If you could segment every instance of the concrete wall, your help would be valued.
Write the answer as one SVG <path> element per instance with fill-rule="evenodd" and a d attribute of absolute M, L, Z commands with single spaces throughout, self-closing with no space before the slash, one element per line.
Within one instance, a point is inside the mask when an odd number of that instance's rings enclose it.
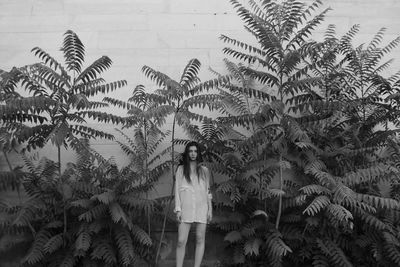
<path fill-rule="evenodd" d="M 211 67 L 219 72 L 224 72 L 222 61 L 224 57 L 221 51 L 224 45 L 218 38 L 221 33 L 242 40 L 248 40 L 249 36 L 228 0 L 0 0 L 0 69 L 8 70 L 13 67 L 38 62 L 29 50 L 37 46 L 42 48 L 61 61 L 63 56 L 59 50 L 66 30 L 71 29 L 78 34 L 86 47 L 86 65 L 103 55 L 109 56 L 114 63 L 110 70 L 103 76 L 109 81 L 124 79 L 128 80 L 128 86 L 111 95 L 116 98 L 126 99 L 137 84 L 143 84 L 150 89 L 155 89 L 154 85 L 145 78 L 141 71 L 142 65 L 148 65 L 178 79 L 186 63 L 192 58 L 197 57 L 202 63 L 203 69 L 200 77 L 204 80 L 213 77 L 207 68 Z M 361 24 L 361 31 L 357 38 L 358 42 L 368 42 L 381 27 L 387 27 L 386 41 L 395 38 L 400 32 L 400 0 L 325 0 L 324 6 L 332 8 L 324 24 L 316 33 L 315 38 L 319 38 L 328 24 L 335 24 L 339 33 L 344 33 L 355 23 Z M 126 160 L 114 142 L 99 140 L 93 142 L 94 147 L 106 157 L 115 156 L 122 165 Z M 40 153 L 49 157 L 56 155 L 54 148 L 50 147 Z M 63 153 L 63 162 L 72 161 L 74 156 L 70 153 Z M 400 58 L 400 51 L 398 48 L 390 55 L 395 58 Z M 106 125 L 101 127 L 112 132 L 114 126 Z M 114 109 L 113 112 L 122 116 L 125 111 Z M 396 71 L 399 65 L 397 61 L 390 72 Z M 0 157 L 0 167 L 5 165 L 4 159 Z M 170 128 L 168 123 L 166 128 Z"/>

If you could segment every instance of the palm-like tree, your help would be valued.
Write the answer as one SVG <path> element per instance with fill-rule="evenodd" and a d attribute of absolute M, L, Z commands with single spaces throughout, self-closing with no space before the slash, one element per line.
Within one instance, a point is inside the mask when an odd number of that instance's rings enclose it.
<path fill-rule="evenodd" d="M 160 177 L 169 170 L 170 162 L 165 156 L 171 150 L 169 145 L 159 153 L 158 148 L 171 132 L 169 131 L 164 132 L 159 128 L 164 123 L 164 117 L 159 114 L 154 114 L 154 110 L 159 104 L 153 101 L 154 95 L 145 92 L 145 87 L 139 84 L 133 91 L 132 96 L 127 102 L 108 97 L 104 98 L 103 101 L 115 106 L 127 109 L 128 116 L 124 118 L 125 123 L 122 130 L 116 129 L 124 138 L 126 142 L 117 141 L 123 151 L 130 160 L 129 164 L 124 169 L 129 172 L 132 179 L 132 184 L 136 184 L 142 190 L 141 194 L 145 194 L 147 199 L 149 191 L 153 189 Z M 151 224 L 158 220 L 150 215 L 150 211 L 146 211 L 148 235 L 151 235 Z M 131 134 L 127 134 L 123 129 L 131 129 Z"/>
<path fill-rule="evenodd" d="M 127 84 L 124 80 L 108 83 L 100 76 L 103 72 L 111 67 L 112 62 L 108 56 L 102 56 L 84 69 L 85 48 L 77 34 L 70 30 L 65 33 L 64 41 L 61 48 L 65 61 L 65 67 L 41 48 L 36 47 L 31 50 L 42 62 L 20 68 L 15 72 L 15 76 L 10 80 L 9 87 L 15 89 L 19 83 L 33 95 L 29 97 L 23 97 L 15 93 L 13 97 L 6 99 L 5 104 L 1 105 L 2 121 L 6 123 L 8 130 L 15 133 L 19 143 L 27 142 L 27 149 L 44 146 L 49 140 L 58 148 L 58 162 L 61 163 L 60 147 L 79 143 L 77 136 L 88 138 L 101 138 L 114 139 L 111 134 L 84 125 L 86 117 L 99 122 L 110 122 L 117 123 L 121 122 L 120 118 L 104 112 L 94 110 L 98 108 L 106 107 L 107 103 L 90 101 L 89 98 L 100 93 L 107 93 Z M 32 122 L 35 126 L 27 126 L 25 122 Z"/>
<path fill-rule="evenodd" d="M 256 45 L 244 43 L 224 35 L 221 36 L 221 40 L 228 44 L 235 46 L 235 48 L 227 47 L 223 49 L 224 53 L 247 63 L 248 65 L 242 65 L 240 69 L 243 74 L 259 82 L 260 92 L 252 91 L 242 87 L 236 88 L 241 92 L 262 100 L 258 111 L 253 114 L 249 114 L 229 117 L 225 120 L 237 125 L 264 124 L 256 127 L 253 140 L 262 144 L 271 144 L 264 151 L 270 156 L 275 157 L 279 167 L 280 190 L 283 191 L 283 171 L 291 165 L 286 163 L 291 160 L 290 153 L 298 149 L 306 149 L 310 147 L 310 139 L 298 123 L 298 114 L 292 113 L 291 106 L 317 97 L 311 89 L 321 79 L 317 77 L 309 77 L 314 66 L 304 60 L 310 56 L 317 43 L 308 41 L 312 31 L 322 22 L 329 9 L 325 10 L 317 15 L 310 18 L 310 14 L 320 6 L 320 1 L 316 1 L 307 7 L 303 3 L 296 1 L 284 1 L 280 3 L 272 1 L 249 1 L 249 9 L 237 1 L 233 0 L 231 2 L 237 10 L 238 14 L 244 22 L 246 28 L 256 39 Z M 276 220 L 276 228 L 279 227 L 282 205 L 282 195 L 280 195 Z"/>
<path fill-rule="evenodd" d="M 131 173 L 124 169 L 120 170 L 112 160 L 106 160 L 86 146 L 88 142 L 81 142 L 85 147 L 80 146 L 77 150 L 78 154 L 78 159 L 76 163 L 70 163 L 64 172 L 59 176 L 57 163 L 47 159 L 42 159 L 36 167 L 31 160 L 24 157 L 27 170 L 24 174 L 24 188 L 27 193 L 28 199 L 23 203 L 10 205 L 2 201 L 0 205 L 0 211 L 4 216 L 0 227 L 3 234 L 8 232 L 10 247 L 19 243 L 28 243 L 30 248 L 20 262 L 25 266 L 105 266 L 135 266 L 144 264 L 143 259 L 151 260 L 148 250 L 152 244 L 151 238 L 142 228 L 142 216 L 143 210 L 151 210 L 154 205 L 154 201 L 141 197 L 142 187 L 132 184 Z M 15 236 L 21 237 L 15 241 Z"/>
<path fill-rule="evenodd" d="M 203 82 L 201 82 L 198 76 L 201 65 L 198 59 L 191 59 L 185 67 L 179 80 L 177 81 L 171 78 L 167 75 L 148 66 L 144 66 L 142 70 L 146 76 L 156 83 L 160 88 L 155 90 L 153 94 L 148 94 L 151 101 L 159 104 L 150 111 L 160 120 L 165 120 L 166 117 L 171 115 L 173 118 L 171 134 L 171 174 L 173 181 L 171 192 L 171 197 L 173 192 L 173 188 L 175 181 L 175 136 L 176 126 L 181 126 L 190 137 L 197 132 L 198 128 L 191 123 L 196 122 L 208 121 L 211 119 L 206 116 L 194 113 L 190 110 L 195 107 L 207 107 L 211 110 L 220 108 L 220 103 L 217 101 L 221 98 L 219 94 L 205 94 L 202 92 L 207 92 L 212 89 L 229 82 L 228 77 L 221 77 Z M 165 228 L 166 220 L 169 211 L 172 198 L 170 198 L 168 206 L 165 213 L 162 231 L 159 245 L 156 257 L 156 263 L 157 263 Z"/>
<path fill-rule="evenodd" d="M 374 133 L 373 127 L 383 124 L 397 114 L 396 107 L 397 74 L 387 80 L 378 74 L 387 67 L 390 61 L 380 65 L 379 60 L 399 43 L 397 38 L 382 49 L 377 47 L 382 37 L 379 32 L 365 51 L 362 47 L 352 48 L 351 41 L 358 27 L 353 28 L 340 39 L 336 38 L 331 26 L 323 43 L 305 41 L 325 16 L 326 10 L 310 20 L 306 21 L 308 14 L 321 4 L 317 1 L 307 8 L 302 3 L 295 1 L 284 1 L 280 4 L 273 1 L 250 1 L 250 10 L 236 1 L 232 1 L 248 30 L 257 40 L 256 45 L 250 45 L 225 36 L 220 37 L 225 42 L 233 45 L 237 49 L 225 48 L 224 52 L 247 64 L 240 67 L 241 73 L 260 82 L 259 90 L 249 89 L 241 82 L 237 88 L 228 88 L 230 92 L 238 92 L 255 99 L 254 103 L 262 102 L 260 111 L 248 115 L 243 102 L 231 101 L 233 114 L 221 120 L 230 124 L 249 128 L 259 122 L 258 130 L 242 143 L 247 145 L 258 144 L 265 155 L 253 166 L 251 175 L 263 168 L 274 167 L 280 181 L 278 210 L 268 206 L 263 209 L 268 215 L 276 214 L 275 227 L 280 230 L 267 233 L 270 238 L 262 239 L 270 224 L 257 216 L 243 224 L 238 223 L 228 231 L 227 239 L 240 248 L 236 250 L 239 260 L 245 259 L 239 255 L 261 255 L 261 249 L 266 249 L 272 266 L 281 264 L 283 255 L 287 255 L 285 261 L 306 265 L 328 263 L 340 266 L 351 266 L 352 259 L 365 263 L 363 259 L 347 250 L 344 240 L 349 240 L 348 231 L 354 233 L 351 237 L 372 246 L 385 246 L 389 251 L 376 250 L 376 255 L 388 255 L 382 263 L 398 264 L 398 249 L 387 241 L 393 237 L 393 228 L 380 222 L 398 223 L 387 210 L 398 208 L 399 202 L 381 195 L 376 185 L 385 179 L 395 181 L 399 170 L 393 167 L 398 151 L 390 147 L 398 147 L 386 137 L 393 134 L 392 130 Z M 233 181 L 220 185 L 220 190 L 234 196 L 237 189 L 252 193 L 253 188 L 246 183 L 238 184 Z M 357 237 L 357 233 L 367 231 L 372 226 L 374 234 L 385 228 L 384 236 L 377 238 L 367 233 Z M 233 161 L 240 170 L 245 154 L 236 153 Z M 283 173 L 294 173 L 295 180 L 283 181 Z M 354 222 L 369 226 L 353 231 Z M 268 183 L 271 172 L 265 172 L 263 179 Z M 285 185 L 285 193 L 280 189 Z M 388 101 L 379 96 L 383 94 Z M 282 220 L 283 226 L 277 228 Z"/>

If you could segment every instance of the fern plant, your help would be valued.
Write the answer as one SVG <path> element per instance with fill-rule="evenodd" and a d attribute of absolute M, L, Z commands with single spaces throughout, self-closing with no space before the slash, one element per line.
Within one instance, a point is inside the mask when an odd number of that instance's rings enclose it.
<path fill-rule="evenodd" d="M 21 170 L 21 166 L 14 166 L 10 158 L 10 153 L 17 151 L 18 143 L 15 136 L 13 132 L 9 132 L 7 125 L 0 125 L 0 150 L 2 154 L 0 158 L 1 161 L 6 163 L 8 170 L 6 171 L 4 170 L 0 171 L 0 191 L 12 190 L 16 190 L 18 194 L 19 201 L 21 201 L 21 192 L 20 192 L 23 175 L 23 173 Z M 16 70 L 15 68 L 9 72 L 4 71 L 0 70 L 0 103 L 14 97 L 15 95 L 10 85 L 15 74 Z"/>
<path fill-rule="evenodd" d="M 163 125 L 165 117 L 153 115 L 154 110 L 158 108 L 159 103 L 152 101 L 152 95 L 145 92 L 144 86 L 140 85 L 133 90 L 132 97 L 126 102 L 107 97 L 102 100 L 114 106 L 122 107 L 128 110 L 128 116 L 123 118 L 124 122 L 123 129 L 129 129 L 133 128 L 132 138 L 121 130 L 116 129 L 125 139 L 127 143 L 117 141 L 124 153 L 130 158 L 130 162 L 128 166 L 133 172 L 135 179 L 142 187 L 151 188 L 161 175 L 169 168 L 169 162 L 162 157 L 169 152 L 169 147 L 165 148 L 164 150 L 157 154 L 159 146 L 169 135 L 170 131 L 163 132 L 159 127 Z"/>
<path fill-rule="evenodd" d="M 7 99 L 4 99 L 5 103 L 0 106 L 0 110 L 2 115 L 1 120 L 6 125 L 8 132 L 13 132 L 19 143 L 26 143 L 26 149 L 42 147 L 49 141 L 58 148 L 58 162 L 61 163 L 61 147 L 71 145 L 80 141 L 78 137 L 89 138 L 100 138 L 113 139 L 112 135 L 85 125 L 85 118 L 89 118 L 98 122 L 110 122 L 117 123 L 121 122 L 118 117 L 104 112 L 97 111 L 95 109 L 108 106 L 105 102 L 90 101 L 89 98 L 101 93 L 108 93 L 127 84 L 125 80 L 108 83 L 100 76 L 103 72 L 111 67 L 112 62 L 108 56 L 101 57 L 84 69 L 85 48 L 78 35 L 69 29 L 65 34 L 61 49 L 65 60 L 65 67 L 44 50 L 38 47 L 33 48 L 32 51 L 42 62 L 17 69 L 7 85 L 9 91 Z M 21 84 L 32 96 L 23 97 L 16 93 L 16 88 Z M 33 122 L 33 126 L 28 124 Z"/>
<path fill-rule="evenodd" d="M 179 81 L 174 80 L 164 73 L 157 71 L 145 65 L 142 70 L 146 77 L 155 82 L 160 88 L 155 90 L 153 94 L 149 94 L 149 97 L 153 102 L 158 104 L 152 111 L 153 115 L 163 121 L 167 116 L 171 115 L 173 120 L 171 134 L 171 174 L 173 181 L 171 192 L 171 197 L 173 193 L 173 188 L 175 181 L 175 148 L 174 146 L 176 126 L 179 126 L 190 135 L 190 133 L 196 130 L 196 126 L 192 125 L 193 121 L 201 122 L 210 119 L 205 116 L 192 112 L 191 109 L 197 107 L 207 107 L 211 110 L 219 108 L 219 94 L 201 94 L 229 81 L 228 77 L 221 77 L 203 82 L 200 82 L 198 75 L 200 70 L 201 64 L 197 59 L 191 59 L 185 67 Z M 167 218 L 170 208 L 172 197 L 168 202 L 168 206 L 165 213 L 161 235 L 156 257 L 156 263 L 157 263 L 165 228 Z"/>
<path fill-rule="evenodd" d="M 236 1 L 231 1 L 247 30 L 251 33 L 255 40 L 254 44 L 248 44 L 224 35 L 220 39 L 231 46 L 223 49 L 224 53 L 242 62 L 236 70 L 236 77 L 246 77 L 256 81 L 252 86 L 241 82 L 236 87 L 226 88 L 232 93 L 244 95 L 248 98 L 254 111 L 250 113 L 241 107 L 244 104 L 237 101 L 231 103 L 233 113 L 219 121 L 247 129 L 251 132 L 246 134 L 250 136 L 244 139 L 240 146 L 246 160 L 240 161 L 247 169 L 244 177 L 251 181 L 250 185 L 253 191 L 248 191 L 255 201 L 260 203 L 262 211 L 269 215 L 269 219 L 274 219 L 278 239 L 283 237 L 278 233 L 283 210 L 284 177 L 301 169 L 301 162 L 297 159 L 305 157 L 308 153 L 312 153 L 312 142 L 306 131 L 302 128 L 301 121 L 305 117 L 291 111 L 291 106 L 312 99 L 314 95 L 312 90 L 317 84 L 321 77 L 310 77 L 313 66 L 306 61 L 312 54 L 313 48 L 319 44 L 308 40 L 312 31 L 322 22 L 328 9 L 312 17 L 311 14 L 321 5 L 320 1 L 316 1 L 309 6 L 297 1 L 284 1 L 280 3 L 273 1 L 250 1 L 247 6 Z M 269 262 L 273 265 L 280 264 L 283 256 L 290 252 L 290 248 L 288 247 L 278 253 L 272 253 Z M 272 247 L 269 240 L 262 238 L 259 244 L 265 248 Z M 276 188 L 270 188 L 271 181 L 275 176 L 278 181 Z M 276 208 L 261 204 L 268 199 L 270 204 L 274 203 Z M 247 251 L 241 251 L 246 255 L 252 255 Z"/>
<path fill-rule="evenodd" d="M 68 168 L 59 176 L 57 163 L 43 158 L 36 167 L 29 159 L 25 158 L 25 162 L 29 171 L 25 174 L 24 187 L 30 199 L 20 205 L 10 205 L 2 202 L 1 211 L 7 214 L 4 218 L 1 225 L 1 231 L 12 236 L 24 234 L 31 243 L 30 248 L 20 263 L 25 266 L 134 266 L 146 264 L 143 259 L 147 257 L 147 248 L 152 245 L 152 241 L 148 234 L 142 229 L 142 220 L 140 215 L 146 210 L 152 210 L 153 202 L 142 197 L 142 189 L 132 184 L 130 173 L 125 170 L 119 170 L 112 161 L 106 160 L 86 147 L 86 150 L 80 151 L 79 160 L 76 164 L 69 164 Z"/>
<path fill-rule="evenodd" d="M 307 167 L 315 176 L 319 182 L 302 188 L 306 192 L 307 200 L 312 195 L 305 212 L 310 215 L 325 213 L 322 220 L 314 221 L 317 230 L 321 223 L 334 226 L 336 230 L 323 238 L 335 246 L 343 261 L 345 254 L 355 266 L 370 264 L 378 266 L 397 265 L 399 252 L 396 237 L 390 239 L 398 224 L 396 208 L 399 204 L 395 198 L 386 194 L 381 190 L 380 185 L 389 184 L 396 184 L 398 179 L 397 152 L 398 143 L 396 135 L 397 129 L 388 127 L 387 122 L 395 123 L 397 111 L 397 103 L 391 101 L 398 81 L 397 74 L 386 79 L 379 73 L 390 64 L 391 60 L 381 64 L 381 58 L 399 43 L 398 37 L 383 48 L 378 47 L 383 32 L 379 30 L 365 50 L 360 46 L 353 50 L 349 40 L 357 31 L 356 25 L 343 38 L 334 40 L 333 47 L 338 56 L 342 72 L 334 81 L 339 87 L 329 88 L 328 95 L 334 95 L 333 103 L 337 110 L 330 120 L 311 126 L 310 130 L 318 147 L 324 147 L 317 157 L 323 161 L 316 159 Z M 334 260 L 318 241 L 316 245 L 331 262 Z M 366 258 L 361 254 L 371 247 L 375 253 Z M 355 248 L 357 252 L 344 245 L 347 240 Z M 376 247 L 391 247 L 387 251 L 373 248 Z M 331 79 L 326 80 L 332 84 Z"/>
<path fill-rule="evenodd" d="M 133 91 L 132 96 L 127 102 L 107 97 L 102 100 L 115 106 L 127 109 L 128 116 L 124 118 L 125 122 L 122 130 L 117 129 L 126 142 L 117 141 L 125 155 L 131 160 L 126 168 L 131 174 L 132 182 L 143 189 L 144 197 L 149 199 L 149 191 L 153 189 L 161 176 L 168 172 L 170 166 L 170 162 L 166 156 L 170 151 L 170 145 L 160 151 L 160 146 L 166 138 L 170 135 L 170 131 L 163 132 L 160 128 L 164 123 L 165 116 L 158 116 L 153 112 L 158 108 L 159 103 L 154 101 L 154 95 L 147 93 L 144 86 L 138 85 Z M 147 212 L 147 234 L 152 237 L 152 225 L 159 226 L 160 216 L 163 204 L 157 203 L 154 213 Z"/>
<path fill-rule="evenodd" d="M 308 7 L 298 1 L 249 1 L 249 8 L 236 1 L 231 1 L 243 20 L 246 28 L 256 38 L 255 46 L 221 35 L 222 40 L 236 48 L 224 48 L 225 53 L 242 62 L 238 65 L 230 63 L 228 67 L 240 83 L 235 86 L 229 86 L 224 94 L 229 105 L 228 116 L 220 118 L 220 122 L 235 126 L 243 132 L 245 137 L 234 142 L 230 141 L 233 152 L 225 154 L 224 173 L 231 178 L 217 189 L 226 196 L 223 201 L 235 209 L 226 213 L 231 220 L 219 218 L 218 227 L 227 232 L 226 238 L 234 252 L 234 263 L 275 266 L 287 265 L 304 266 L 347 266 L 369 264 L 397 264 L 397 241 L 392 238 L 397 221 L 389 210 L 397 209 L 398 201 L 383 195 L 379 190 L 379 183 L 395 182 L 398 176 L 393 150 L 386 152 L 396 130 L 386 129 L 381 131 L 374 128 L 393 121 L 397 113 L 396 98 L 397 74 L 387 80 L 378 74 L 389 65 L 390 61 L 380 65 L 379 60 L 398 44 L 397 38 L 384 48 L 377 48 L 383 33 L 377 34 L 366 50 L 351 47 L 351 41 L 357 30 L 356 26 L 340 39 L 336 38 L 331 25 L 323 42 L 307 41 L 312 31 L 323 19 L 328 9 L 307 21 L 310 15 L 321 3 L 317 0 Z M 389 254 L 377 249 L 373 257 L 366 259 L 360 256 L 368 247 L 391 247 Z M 248 84 L 249 79 L 257 80 L 259 84 Z M 248 103 L 257 109 L 249 113 Z M 270 182 L 274 180 L 279 182 L 273 188 Z M 368 122 L 359 118 L 364 115 Z M 386 243 L 389 239 L 393 241 L 390 245 Z M 350 251 L 356 246 L 357 252 Z M 275 220 L 275 228 L 270 220 Z M 357 97 L 358 92 L 365 93 Z"/>

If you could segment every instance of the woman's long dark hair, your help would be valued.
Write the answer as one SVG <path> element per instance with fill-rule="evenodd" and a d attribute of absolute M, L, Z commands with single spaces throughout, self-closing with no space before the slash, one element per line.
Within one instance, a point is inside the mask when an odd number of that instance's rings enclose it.
<path fill-rule="evenodd" d="M 196 160 L 197 164 L 197 168 L 196 170 L 198 178 L 200 179 L 201 166 L 199 163 L 203 162 L 201 148 L 197 142 L 193 141 L 192 141 L 188 143 L 187 144 L 183 153 L 182 152 L 182 157 L 179 165 L 183 165 L 183 174 L 188 183 L 191 183 L 190 174 L 190 166 L 189 149 L 190 147 L 195 146 L 197 149 L 197 156 Z"/>

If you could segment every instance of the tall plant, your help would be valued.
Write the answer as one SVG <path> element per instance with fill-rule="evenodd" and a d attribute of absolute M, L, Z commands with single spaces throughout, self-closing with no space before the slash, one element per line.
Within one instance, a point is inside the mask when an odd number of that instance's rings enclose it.
<path fill-rule="evenodd" d="M 22 181 L 21 170 L 20 172 L 21 166 L 13 166 L 12 162 L 9 156 L 10 153 L 15 152 L 18 146 L 18 143 L 14 133 L 9 131 L 7 124 L 3 123 L 0 127 L 0 149 L 2 153 L 1 157 L 4 157 L 4 161 L 7 163 L 8 171 L 4 171 L 4 170 L 0 172 L 0 190 L 6 190 L 10 189 L 17 190 L 20 199 L 20 189 Z M 4 102 L 17 96 L 12 87 L 14 83 L 14 79 L 17 69 L 13 68 L 10 72 L 0 70 L 0 103 L 4 103 Z M 34 119 L 34 115 L 32 115 L 31 119 Z M 2 114 L 3 119 L 6 117 Z"/>
<path fill-rule="evenodd" d="M 144 210 L 152 209 L 153 202 L 141 196 L 142 188 L 132 185 L 130 173 L 124 170 L 118 170 L 117 166 L 111 161 L 106 160 L 85 146 L 79 145 L 78 153 L 78 160 L 76 164 L 69 164 L 67 169 L 59 176 L 57 163 L 47 159 L 42 159 L 36 167 L 29 159 L 24 158 L 28 170 L 25 174 L 24 181 L 24 187 L 29 197 L 23 204 L 8 204 L 2 200 L 0 210 L 5 214 L 1 226 L 1 231 L 7 234 L 6 238 L 13 246 L 21 242 L 30 242 L 30 248 L 20 263 L 26 266 L 103 266 L 129 266 L 144 265 L 143 259 L 150 260 L 146 249 L 152 245 L 152 241 L 147 233 L 142 229 L 141 216 Z M 22 236 L 26 238 L 15 241 L 15 236 Z"/>
<path fill-rule="evenodd" d="M 95 109 L 108 106 L 105 102 L 90 101 L 89 98 L 100 93 L 107 93 L 127 84 L 124 80 L 108 83 L 100 76 L 103 72 L 111 67 L 112 62 L 108 56 L 101 57 L 84 69 L 85 47 L 74 31 L 67 30 L 61 49 L 65 62 L 65 67 L 45 51 L 37 46 L 31 50 L 42 62 L 20 68 L 15 72 L 15 76 L 10 81 L 9 88 L 13 89 L 13 97 L 5 98 L 5 104 L 0 105 L 1 117 L 2 122 L 6 123 L 7 130 L 14 133 L 19 143 L 26 143 L 26 149 L 42 147 L 50 141 L 57 147 L 59 168 L 61 174 L 61 147 L 72 145 L 80 140 L 76 137 L 93 138 L 103 138 L 112 139 L 113 136 L 103 131 L 92 128 L 85 125 L 85 118 L 89 118 L 99 122 L 121 122 L 118 117 L 104 112 L 97 111 Z M 22 97 L 15 90 L 20 83 L 32 96 Z M 33 126 L 27 124 L 33 122 Z"/>
<path fill-rule="evenodd" d="M 159 127 L 163 125 L 165 119 L 164 114 L 157 112 L 157 107 L 160 103 L 153 101 L 154 95 L 145 92 L 145 86 L 139 85 L 133 91 L 132 96 L 127 102 L 108 97 L 104 98 L 103 101 L 115 106 L 127 109 L 128 116 L 124 118 L 124 124 L 122 130 L 116 129 L 124 138 L 126 142 L 117 141 L 117 142 L 130 161 L 126 169 L 129 171 L 132 178 L 132 183 L 136 184 L 142 188 L 146 198 L 149 198 L 149 192 L 153 189 L 160 177 L 168 171 L 170 167 L 170 161 L 166 159 L 166 155 L 170 150 L 170 146 L 159 151 L 160 146 L 170 133 L 170 131 L 163 132 Z M 149 209 L 145 214 L 147 218 L 147 232 L 151 237 L 151 226 L 156 220 L 152 215 Z M 124 130 L 130 130 L 129 134 Z"/>
<path fill-rule="evenodd" d="M 397 162 L 398 141 L 396 135 L 397 127 L 388 127 L 388 123 L 396 124 L 398 111 L 396 97 L 398 78 L 397 74 L 388 78 L 382 77 L 381 72 L 388 67 L 392 60 L 381 63 L 381 58 L 399 44 L 400 39 L 396 38 L 383 48 L 379 47 L 383 34 L 383 29 L 376 34 L 366 48 L 362 45 L 354 48 L 350 41 L 359 28 L 355 25 L 342 39 L 333 38 L 333 27 L 329 28 L 328 36 L 331 48 L 319 54 L 324 58 L 328 53 L 333 60 L 331 66 L 341 66 L 329 75 L 325 75 L 326 95 L 330 99 L 320 98 L 324 101 L 329 101 L 335 108 L 334 114 L 329 120 L 313 125 L 309 128 L 315 143 L 324 150 L 319 151 L 318 157 L 307 166 L 308 172 L 313 174 L 319 179 L 300 189 L 310 202 L 304 212 L 318 218 L 310 228 L 315 242 L 312 248 L 303 247 L 303 252 L 309 250 L 320 251 L 314 255 L 315 259 L 323 258 L 332 263 L 350 265 L 399 265 L 399 248 L 395 245 L 398 237 L 393 237 L 393 232 L 398 226 L 397 211 L 400 202 L 380 189 L 380 184 L 397 184 L 399 173 Z M 372 257 L 360 256 L 369 247 L 385 247 L 385 250 L 376 249 Z M 343 245 L 346 241 L 353 242 L 353 251 Z M 320 104 L 313 112 L 325 112 L 330 109 L 322 109 Z M 325 226 L 332 225 L 333 231 L 326 230 Z M 336 253 L 329 253 L 325 247 L 331 248 Z M 320 231 L 314 231 L 315 227 L 319 227 Z M 327 217 L 321 215 L 323 210 Z M 319 66 L 326 68 L 327 64 Z"/>
<path fill-rule="evenodd" d="M 261 210 L 268 213 L 271 219 L 275 220 L 275 230 L 270 229 L 272 235 L 280 239 L 279 227 L 281 220 L 283 205 L 282 201 L 284 193 L 284 176 L 294 172 L 302 164 L 297 159 L 304 157 L 312 148 L 311 140 L 306 131 L 300 125 L 302 119 L 289 108 L 295 104 L 306 101 L 314 97 L 312 89 L 319 81 L 320 77 L 310 77 L 310 71 L 314 67 L 305 60 L 312 54 L 310 53 L 317 44 L 307 40 L 310 36 L 312 31 L 323 21 L 328 9 L 314 16 L 310 15 L 321 5 L 320 1 L 316 1 L 309 6 L 297 1 L 284 1 L 280 3 L 273 1 L 249 1 L 248 8 L 235 0 L 231 1 L 244 23 L 246 28 L 255 38 L 255 44 L 250 44 L 222 35 L 221 40 L 235 48 L 227 47 L 223 49 L 224 53 L 244 62 L 239 69 L 242 75 L 254 80 L 259 83 L 251 86 L 243 86 L 243 83 L 236 87 L 228 88 L 231 92 L 238 92 L 248 96 L 252 105 L 257 107 L 254 113 L 232 115 L 222 120 L 234 125 L 247 128 L 252 130 L 250 137 L 245 139 L 240 146 L 249 160 L 247 172 L 250 178 L 261 182 L 256 190 L 256 195 L 262 202 L 269 198 L 276 199 L 276 208 L 271 209 L 264 206 Z M 274 241 L 261 239 L 255 243 L 257 248 L 253 250 L 245 249 L 244 254 L 250 255 L 261 247 L 272 249 L 278 247 L 272 245 Z M 270 261 L 276 263 L 281 261 L 283 256 L 292 250 L 283 244 L 280 249 L 271 254 Z M 273 177 L 278 178 L 278 187 L 271 191 L 268 187 Z M 239 106 L 235 102 L 233 110 Z"/>
<path fill-rule="evenodd" d="M 155 70 L 145 65 L 142 70 L 146 76 L 156 83 L 160 88 L 156 90 L 150 96 L 152 100 L 160 105 L 155 107 L 153 112 L 163 118 L 172 115 L 171 148 L 171 177 L 173 177 L 171 196 L 175 182 L 175 136 L 176 126 L 180 126 L 189 134 L 195 130 L 192 121 L 200 122 L 208 119 L 206 116 L 194 113 L 190 110 L 195 107 L 207 107 L 211 110 L 220 107 L 217 100 L 220 98 L 219 94 L 202 94 L 203 92 L 208 91 L 220 85 L 228 82 L 228 77 L 221 77 L 203 82 L 201 82 L 198 76 L 201 65 L 197 59 L 191 59 L 185 67 L 179 80 L 177 81 L 163 73 Z M 165 228 L 167 215 L 168 215 L 172 198 L 168 201 L 168 207 L 165 212 L 162 231 L 156 257 L 156 263 L 157 263 Z"/>
<path fill-rule="evenodd" d="M 398 176 L 398 170 L 393 160 L 397 158 L 396 142 L 393 138 L 394 130 L 375 131 L 377 126 L 384 125 L 397 115 L 396 97 L 397 75 L 385 80 L 379 73 L 391 62 L 379 65 L 379 60 L 398 44 L 398 38 L 382 49 L 377 47 L 383 33 L 378 33 L 365 51 L 360 47 L 353 49 L 350 42 L 357 28 L 352 29 L 340 39 L 335 38 L 331 26 L 325 39 L 322 43 L 306 41 L 312 31 L 323 19 L 327 10 L 308 20 L 310 13 L 320 5 L 320 0 L 307 7 L 298 1 L 284 1 L 280 3 L 272 1 L 249 1 L 249 9 L 236 1 L 232 1 L 248 30 L 256 38 L 256 45 L 250 45 L 225 36 L 220 38 L 238 49 L 224 48 L 225 53 L 248 64 L 239 68 L 243 75 L 259 81 L 260 85 L 247 88 L 243 82 L 236 87 L 228 88 L 231 93 L 240 93 L 256 100 L 250 100 L 261 108 L 253 114 L 246 114 L 243 102 L 230 101 L 234 114 L 220 120 L 247 129 L 259 123 L 257 131 L 238 143 L 225 166 L 242 168 L 249 165 L 247 172 L 221 185 L 219 190 L 230 195 L 237 212 L 241 203 L 231 196 L 246 196 L 244 203 L 253 207 L 253 213 L 246 209 L 243 216 L 235 216 L 235 220 L 221 220 L 220 227 L 229 233 L 225 237 L 234 246 L 236 263 L 250 262 L 257 264 L 268 262 L 272 266 L 287 264 L 319 266 L 323 265 L 348 266 L 370 262 L 381 264 L 397 264 L 398 248 L 394 244 L 398 241 L 388 242 L 394 230 L 379 223 L 383 220 L 396 225 L 397 221 L 388 210 L 397 209 L 398 202 L 381 194 L 377 185 L 387 180 L 395 182 Z M 272 176 L 278 179 L 277 208 L 258 201 L 271 199 L 271 189 L 267 190 Z M 381 250 L 377 250 L 375 259 L 364 260 L 360 255 L 368 246 L 378 247 L 382 245 L 390 249 L 387 255 Z M 362 246 L 354 245 L 359 251 L 353 254 L 344 244 L 353 238 L 362 242 L 370 240 Z M 370 227 L 375 228 L 374 233 L 385 228 L 384 237 L 376 239 L 366 233 Z M 257 148 L 262 151 L 257 160 L 250 157 Z M 360 114 L 367 115 L 368 121 L 354 119 Z M 255 186 L 257 176 L 265 185 Z M 274 226 L 269 220 L 272 216 L 275 222 Z M 382 94 L 386 99 L 377 96 Z"/>

